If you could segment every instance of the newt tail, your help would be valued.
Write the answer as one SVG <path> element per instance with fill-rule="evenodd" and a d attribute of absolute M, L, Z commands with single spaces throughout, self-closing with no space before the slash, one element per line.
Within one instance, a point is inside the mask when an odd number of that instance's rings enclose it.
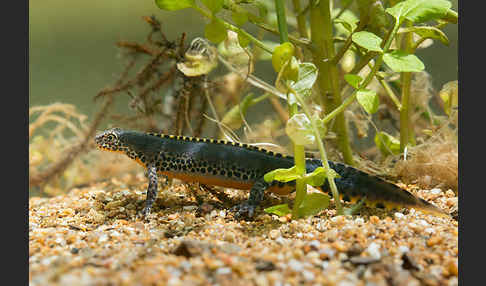
<path fill-rule="evenodd" d="M 123 130 L 118 128 L 114 128 L 105 131 L 95 137 L 95 143 L 99 149 L 122 153 L 133 159 L 147 170 L 147 176 L 149 180 L 146 203 L 142 213 L 148 214 L 157 195 L 158 174 L 188 182 L 198 182 L 202 184 L 246 190 L 250 190 L 249 199 L 235 208 L 237 217 L 253 217 L 256 208 L 262 200 L 266 190 L 281 195 L 290 194 L 295 188 L 295 182 L 284 183 L 276 181 L 269 183 L 265 182 L 263 178 L 266 173 L 278 168 L 291 168 L 294 164 L 293 157 L 270 151 L 251 145 L 219 140 Z M 400 207 L 415 208 L 430 213 L 441 215 L 448 215 L 444 212 L 430 203 L 391 183 L 347 165 L 329 161 L 330 167 L 340 175 L 335 181 L 342 200 L 354 202 L 365 196 L 367 205 L 375 207 L 392 209 Z M 317 159 L 306 159 L 307 172 L 311 172 L 323 163 Z M 327 182 L 318 188 L 325 192 L 329 192 L 329 186 Z"/>

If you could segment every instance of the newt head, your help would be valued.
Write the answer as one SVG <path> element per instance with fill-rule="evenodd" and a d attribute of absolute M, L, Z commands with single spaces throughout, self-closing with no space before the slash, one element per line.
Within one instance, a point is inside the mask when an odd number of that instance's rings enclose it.
<path fill-rule="evenodd" d="M 120 151 L 123 149 L 124 145 L 120 140 L 120 136 L 123 131 L 122 129 L 118 128 L 114 128 L 106 130 L 105 131 L 95 136 L 95 141 L 97 148 L 101 149 L 102 150 L 111 151 L 115 152 Z"/>

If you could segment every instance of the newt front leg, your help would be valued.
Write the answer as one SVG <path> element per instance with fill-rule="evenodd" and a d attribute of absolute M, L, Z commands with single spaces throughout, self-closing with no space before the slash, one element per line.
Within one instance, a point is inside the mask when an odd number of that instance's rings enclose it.
<path fill-rule="evenodd" d="M 240 204 L 231 209 L 236 212 L 235 217 L 238 218 L 247 218 L 251 219 L 254 215 L 256 207 L 258 206 L 263 199 L 265 190 L 269 188 L 270 184 L 266 182 L 261 178 L 255 182 L 250 191 L 249 198 L 246 202 Z"/>
<path fill-rule="evenodd" d="M 147 187 L 147 192 L 146 203 L 144 208 L 142 211 L 142 215 L 145 216 L 149 214 L 152 206 L 154 202 L 156 199 L 158 191 L 158 182 L 157 169 L 155 165 L 156 164 L 151 164 L 147 166 L 147 175 L 149 182 L 148 189 Z"/>

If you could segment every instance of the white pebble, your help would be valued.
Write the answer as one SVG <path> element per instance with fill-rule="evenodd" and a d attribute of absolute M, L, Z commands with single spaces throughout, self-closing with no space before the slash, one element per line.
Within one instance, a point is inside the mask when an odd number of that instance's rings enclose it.
<path fill-rule="evenodd" d="M 398 249 L 401 254 L 406 253 L 408 253 L 410 250 L 407 246 L 401 245 L 398 247 Z"/>
<path fill-rule="evenodd" d="M 98 242 L 100 243 L 108 241 L 108 235 L 104 234 L 99 237 Z"/>
<path fill-rule="evenodd" d="M 310 247 L 315 247 L 313 248 L 319 249 L 320 243 L 318 240 L 312 240 L 309 244 Z"/>
<path fill-rule="evenodd" d="M 296 234 L 296 237 L 300 239 L 303 237 L 303 234 L 300 232 Z"/>
<path fill-rule="evenodd" d="M 217 275 L 221 275 L 230 274 L 232 272 L 231 268 L 227 267 L 221 267 L 217 269 L 216 272 Z"/>
<path fill-rule="evenodd" d="M 270 231 L 269 236 L 270 238 L 274 240 L 280 236 L 280 231 L 278 229 L 274 229 Z"/>
<path fill-rule="evenodd" d="M 430 228 L 427 228 L 423 231 L 428 234 L 433 234 L 435 232 L 434 228 L 428 227 Z"/>
<path fill-rule="evenodd" d="M 442 190 L 438 188 L 433 188 L 435 189 L 431 189 L 430 192 L 432 194 L 437 195 L 443 192 L 442 191 Z"/>
<path fill-rule="evenodd" d="M 315 276 L 313 272 L 306 270 L 305 269 L 302 273 L 303 276 L 306 281 L 310 282 L 314 280 L 315 278 Z"/>
<path fill-rule="evenodd" d="M 402 219 L 405 215 L 399 212 L 395 212 L 397 213 L 394 213 L 395 218 L 400 219 Z"/>
<path fill-rule="evenodd" d="M 323 232 L 327 231 L 327 227 L 326 227 L 325 223 L 322 223 L 320 222 L 316 224 L 316 228 L 319 232 Z"/>
<path fill-rule="evenodd" d="M 367 251 L 372 258 L 379 259 L 381 258 L 380 247 L 380 245 L 374 242 L 373 242 L 368 246 Z"/>
<path fill-rule="evenodd" d="M 355 219 L 355 223 L 358 224 L 363 224 L 364 223 L 364 219 L 360 217 L 359 217 Z"/>
<path fill-rule="evenodd" d="M 288 266 L 294 271 L 297 272 L 301 272 L 304 268 L 303 264 L 300 262 L 294 259 L 292 259 L 288 262 Z"/>
<path fill-rule="evenodd" d="M 281 236 L 280 236 L 276 238 L 275 241 L 280 244 L 283 245 L 285 243 L 285 239 Z"/>
<path fill-rule="evenodd" d="M 422 226 L 427 227 L 430 225 L 424 220 L 422 219 L 418 221 Z"/>
<path fill-rule="evenodd" d="M 226 211 L 225 210 L 221 210 L 219 213 L 219 217 L 224 218 L 226 217 Z"/>

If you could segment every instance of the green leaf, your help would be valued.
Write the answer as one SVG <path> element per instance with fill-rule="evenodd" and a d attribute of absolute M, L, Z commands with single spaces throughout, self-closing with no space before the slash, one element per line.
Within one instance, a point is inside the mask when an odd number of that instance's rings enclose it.
<path fill-rule="evenodd" d="M 345 10 L 341 15 L 340 17 L 333 20 L 337 31 L 338 36 L 340 34 L 348 35 L 357 28 L 357 23 L 359 22 L 359 18 L 351 11 L 349 10 Z M 340 10 L 341 9 L 333 9 L 332 14 L 333 12 L 333 16 L 337 14 Z"/>
<path fill-rule="evenodd" d="M 372 114 L 376 112 L 378 110 L 379 104 L 379 98 L 375 91 L 371 90 L 362 89 L 357 91 L 357 100 L 359 104 L 363 107 L 368 114 Z"/>
<path fill-rule="evenodd" d="M 375 136 L 374 140 L 376 145 L 382 154 L 387 155 L 393 154 L 395 155 L 400 153 L 400 141 L 394 137 L 387 133 L 383 131 L 379 131 Z"/>
<path fill-rule="evenodd" d="M 227 36 L 227 32 L 225 27 L 223 23 L 217 18 L 213 18 L 213 19 L 210 23 L 205 26 L 205 37 L 209 40 L 214 43 L 219 43 L 225 40 Z"/>
<path fill-rule="evenodd" d="M 298 213 L 299 217 L 303 217 L 312 216 L 317 214 L 328 207 L 330 202 L 330 197 L 324 194 L 320 193 L 310 193 L 305 196 L 302 203 L 298 209 Z"/>
<path fill-rule="evenodd" d="M 359 76 L 354 74 L 345 74 L 344 77 L 345 81 L 356 89 L 358 89 L 359 85 L 359 84 L 362 80 L 363 79 Z"/>
<path fill-rule="evenodd" d="M 352 41 L 356 44 L 370 51 L 383 52 L 382 48 L 380 46 L 382 42 L 382 39 L 376 35 L 370 32 L 364 31 L 359 31 L 361 32 L 354 33 L 352 36 Z"/>
<path fill-rule="evenodd" d="M 369 9 L 369 13 L 368 17 L 370 22 L 366 25 L 368 26 L 374 31 L 378 31 L 388 26 L 388 16 L 385 11 L 382 1 L 372 1 L 371 6 Z"/>
<path fill-rule="evenodd" d="M 309 118 L 303 113 L 299 113 L 293 115 L 287 122 L 285 130 L 287 134 L 294 144 L 301 145 L 313 145 L 316 141 L 316 137 L 312 129 L 311 122 Z"/>
<path fill-rule="evenodd" d="M 455 11 L 451 9 L 450 8 L 447 12 L 447 13 L 444 18 L 441 19 L 443 20 L 450 23 L 457 24 L 458 20 L 458 13 Z"/>
<path fill-rule="evenodd" d="M 279 204 L 281 205 L 277 205 L 269 207 L 263 210 L 267 213 L 272 214 L 274 214 L 280 216 L 284 216 L 291 213 L 291 211 L 287 204 Z"/>
<path fill-rule="evenodd" d="M 224 0 L 201 0 L 202 3 L 214 14 L 215 14 L 219 11 L 220 11 L 223 5 Z"/>
<path fill-rule="evenodd" d="M 395 72 L 419 72 L 423 71 L 425 67 L 423 63 L 419 58 L 412 54 L 408 54 L 400 50 L 396 50 L 389 53 L 385 53 L 383 57 L 384 62 Z"/>
<path fill-rule="evenodd" d="M 248 14 L 245 10 L 245 12 L 233 12 L 232 15 L 232 19 L 235 23 L 236 25 L 241 26 L 245 24 L 248 20 Z"/>
<path fill-rule="evenodd" d="M 292 81 L 290 84 L 291 88 L 296 91 L 300 95 L 306 97 L 312 95 L 312 88 L 317 78 L 318 70 L 316 66 L 313 63 L 305 62 L 299 64 L 298 69 L 298 74 L 297 81 Z"/>
<path fill-rule="evenodd" d="M 308 174 L 305 175 L 305 183 L 315 187 L 320 186 L 322 186 L 325 182 L 326 178 L 328 178 L 328 175 L 331 174 L 333 175 L 333 178 L 339 178 L 340 176 L 339 174 L 332 169 L 329 169 L 328 173 L 324 167 L 323 167 L 317 167 L 312 173 Z"/>
<path fill-rule="evenodd" d="M 414 27 L 409 27 L 400 29 L 397 33 L 402 33 L 413 32 L 415 33 L 423 38 L 437 39 L 447 46 L 449 45 L 449 41 L 447 37 L 443 31 L 435 27 L 427 26 L 412 26 Z"/>
<path fill-rule="evenodd" d="M 450 116 L 452 112 L 453 108 L 457 108 L 458 106 L 458 82 L 456 79 L 455 81 L 451 81 L 444 84 L 439 94 L 440 97 L 443 102 L 443 108 L 446 114 Z"/>
<path fill-rule="evenodd" d="M 398 3 L 385 11 L 391 15 L 401 23 L 404 18 L 414 23 L 422 23 L 431 20 L 435 20 L 440 19 L 446 17 L 449 13 L 449 9 L 452 5 L 450 1 L 444 0 L 407 0 Z"/>
<path fill-rule="evenodd" d="M 293 167 L 286 169 L 284 168 L 276 169 L 265 174 L 264 176 L 264 180 L 268 183 L 270 183 L 274 181 L 287 182 L 295 180 L 301 177 L 301 175 L 297 173 L 297 169 L 295 165 Z"/>
<path fill-rule="evenodd" d="M 156 5 L 161 9 L 170 11 L 174 11 L 182 9 L 189 8 L 195 5 L 195 1 L 193 0 L 155 0 Z"/>

